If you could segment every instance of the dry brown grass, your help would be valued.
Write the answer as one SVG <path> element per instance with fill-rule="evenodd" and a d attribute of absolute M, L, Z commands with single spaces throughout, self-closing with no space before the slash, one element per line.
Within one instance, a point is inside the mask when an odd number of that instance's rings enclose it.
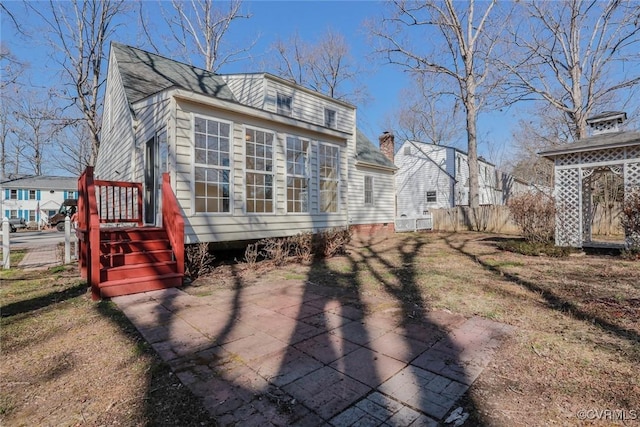
<path fill-rule="evenodd" d="M 62 426 L 85 425 L 197 425 L 213 423 L 196 398 L 183 387 L 141 338 L 125 317 L 109 302 L 93 303 L 87 294 L 87 287 L 79 278 L 76 268 L 57 267 L 48 271 L 27 271 L 16 269 L 1 272 L 0 299 L 2 317 L 0 323 L 1 360 L 0 365 L 0 426 L 15 426 L 58 425 Z"/>

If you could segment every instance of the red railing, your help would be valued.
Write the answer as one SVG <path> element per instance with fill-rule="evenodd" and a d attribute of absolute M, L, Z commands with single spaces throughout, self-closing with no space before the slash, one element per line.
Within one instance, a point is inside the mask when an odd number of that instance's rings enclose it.
<path fill-rule="evenodd" d="M 100 223 L 137 223 L 139 227 L 143 225 L 142 208 L 142 183 L 136 183 L 99 180 L 94 180 L 96 197 Z"/>
<path fill-rule="evenodd" d="M 92 297 L 95 301 L 100 298 L 99 284 L 100 282 L 100 220 L 98 212 L 98 207 L 96 199 L 95 184 L 93 177 L 93 167 L 87 167 L 85 171 L 80 177 L 78 181 L 78 191 L 79 189 L 77 220 L 78 224 L 76 231 L 78 237 L 79 251 L 79 265 L 82 277 L 86 278 L 91 287 Z"/>
<path fill-rule="evenodd" d="M 162 185 L 162 217 L 163 227 L 166 231 L 173 250 L 177 267 L 177 273 L 184 274 L 184 220 L 180 211 L 177 199 L 170 185 L 170 178 L 168 173 L 164 173 Z"/>

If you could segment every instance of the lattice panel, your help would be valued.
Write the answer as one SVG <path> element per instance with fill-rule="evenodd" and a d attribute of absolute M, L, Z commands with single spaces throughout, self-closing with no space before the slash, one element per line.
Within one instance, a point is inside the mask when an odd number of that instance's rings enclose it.
<path fill-rule="evenodd" d="M 571 246 L 580 247 L 582 238 L 581 234 L 581 230 L 580 181 L 580 171 L 577 167 L 572 169 L 556 170 L 556 201 L 557 205 L 556 226 L 556 244 L 560 246 Z"/>
<path fill-rule="evenodd" d="M 582 241 L 591 241 L 591 217 L 590 213 L 592 212 L 592 191 L 591 189 L 594 176 L 590 175 L 586 180 L 583 175 L 582 192 Z"/>
<path fill-rule="evenodd" d="M 640 161 L 640 146 L 633 146 L 627 148 L 627 159 L 639 159 Z"/>
<path fill-rule="evenodd" d="M 640 186 L 640 162 L 635 163 L 626 163 L 624 167 L 624 181 L 625 189 Z"/>
<path fill-rule="evenodd" d="M 556 163 L 558 166 L 571 165 L 579 163 L 580 159 L 580 157 L 578 153 L 569 153 L 560 156 L 557 158 Z"/>
<path fill-rule="evenodd" d="M 621 160 L 624 159 L 625 155 L 624 148 L 618 148 L 616 149 L 612 149 L 592 151 L 582 153 L 581 161 L 583 164 L 601 162 Z"/>

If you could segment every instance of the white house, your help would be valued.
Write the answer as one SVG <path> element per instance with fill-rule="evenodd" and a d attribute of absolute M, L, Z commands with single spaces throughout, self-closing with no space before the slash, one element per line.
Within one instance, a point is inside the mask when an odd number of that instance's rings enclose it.
<path fill-rule="evenodd" d="M 398 169 L 396 175 L 397 207 L 397 215 L 411 217 L 421 216 L 431 209 L 446 208 L 462 205 L 468 205 L 469 189 L 469 170 L 467 153 L 452 147 L 414 141 L 405 141 L 395 155 L 395 164 Z M 480 204 L 502 204 L 502 196 L 494 165 L 480 158 L 479 162 L 479 188 Z"/>
<path fill-rule="evenodd" d="M 0 182 L 0 194 L 1 198 L 0 211 L 5 218 L 22 218 L 29 222 L 45 221 L 51 216 L 57 213 L 64 200 L 78 197 L 77 185 L 78 177 L 40 176 L 22 176 L 11 179 L 6 179 Z"/>
<path fill-rule="evenodd" d="M 393 164 L 379 164 L 378 159 L 357 158 L 356 107 L 313 91 L 267 73 L 219 75 L 122 44 L 111 43 L 100 148 L 95 169 L 96 177 L 103 180 L 143 182 L 144 215 L 146 224 L 159 224 L 160 204 L 159 184 L 162 172 L 168 172 L 185 221 L 185 243 L 238 241 L 288 235 L 370 222 L 393 223 L 393 212 L 387 208 L 374 213 L 378 203 L 386 205 L 393 196 Z M 373 177 L 374 204 L 365 196 L 364 171 Z"/>

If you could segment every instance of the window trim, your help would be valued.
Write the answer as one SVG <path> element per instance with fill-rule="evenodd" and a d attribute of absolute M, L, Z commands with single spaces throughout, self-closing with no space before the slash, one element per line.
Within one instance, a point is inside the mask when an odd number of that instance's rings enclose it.
<path fill-rule="evenodd" d="M 37 190 L 33 189 L 28 189 L 27 192 L 27 200 L 37 200 Z M 33 194 L 33 198 L 32 196 Z"/>
<path fill-rule="evenodd" d="M 311 169 L 312 143 L 311 139 L 291 134 L 287 134 L 284 139 L 285 167 L 285 180 L 284 184 L 285 190 L 285 211 L 287 215 L 310 214 L 311 212 Z M 303 175 L 289 174 L 288 169 L 288 146 L 289 138 L 293 138 L 307 143 L 307 147 L 305 155 L 305 174 Z M 306 179 L 307 187 L 307 211 L 289 211 L 289 191 L 288 180 L 290 177 L 297 178 L 302 178 Z"/>
<path fill-rule="evenodd" d="M 276 113 L 282 115 L 289 117 L 293 117 L 293 96 L 282 92 L 277 91 L 276 94 Z M 284 109 L 281 110 L 281 100 L 288 99 L 288 112 Z"/>
<path fill-rule="evenodd" d="M 317 169 L 316 174 L 317 178 L 317 182 L 316 186 L 317 190 L 317 210 L 319 214 L 326 215 L 334 215 L 341 214 L 342 207 L 341 206 L 341 188 L 342 184 L 341 167 L 341 157 L 342 155 L 341 146 L 335 144 L 322 141 L 318 141 L 317 144 Z M 337 167 L 338 169 L 336 182 L 337 180 L 337 208 L 335 212 L 322 211 L 322 205 L 321 184 L 323 180 L 320 175 L 320 150 L 323 145 L 337 149 Z"/>
<path fill-rule="evenodd" d="M 364 206 L 375 206 L 374 193 L 374 175 L 364 175 L 363 186 Z M 371 182 L 369 183 L 370 188 L 367 190 L 367 181 Z M 367 196 L 369 192 L 369 201 Z"/>
<path fill-rule="evenodd" d="M 191 143 L 192 147 L 191 154 L 192 158 L 191 165 L 191 184 L 190 188 L 191 196 L 191 216 L 229 216 L 234 214 L 234 189 L 233 182 L 234 160 L 234 123 L 231 121 L 208 115 L 196 113 L 191 113 Z M 229 164 L 228 168 L 223 166 L 211 166 L 200 163 L 196 163 L 196 159 L 195 150 L 196 150 L 195 137 L 196 132 L 195 127 L 195 122 L 196 118 L 201 118 L 205 120 L 212 120 L 221 123 L 229 124 Z M 195 170 L 197 165 L 219 170 L 228 170 L 229 182 L 229 212 L 200 212 L 196 211 Z"/>
<path fill-rule="evenodd" d="M 437 200 L 437 191 L 435 190 L 428 190 L 426 191 L 425 192 L 425 203 L 438 203 Z M 429 196 L 431 195 L 433 196 L 433 200 L 429 200 Z"/>
<path fill-rule="evenodd" d="M 332 129 L 337 129 L 337 110 L 336 110 L 332 108 L 325 107 L 324 110 L 324 123 L 325 127 Z M 328 113 L 333 113 L 333 121 L 328 121 Z"/>
<path fill-rule="evenodd" d="M 242 166 L 243 172 L 242 177 L 243 199 L 243 213 L 248 216 L 271 215 L 275 215 L 277 212 L 277 190 L 278 186 L 276 181 L 277 179 L 276 171 L 277 167 L 276 162 L 276 149 L 278 145 L 278 136 L 277 132 L 271 129 L 245 124 L 243 127 L 243 145 Z M 269 174 L 253 169 L 251 170 L 247 169 L 246 159 L 247 153 L 246 149 L 247 145 L 246 134 L 248 129 L 262 132 L 273 135 L 272 150 L 272 169 L 271 173 L 272 179 L 272 211 L 268 212 L 248 212 L 247 207 L 247 173 L 252 172 L 265 175 Z"/>

